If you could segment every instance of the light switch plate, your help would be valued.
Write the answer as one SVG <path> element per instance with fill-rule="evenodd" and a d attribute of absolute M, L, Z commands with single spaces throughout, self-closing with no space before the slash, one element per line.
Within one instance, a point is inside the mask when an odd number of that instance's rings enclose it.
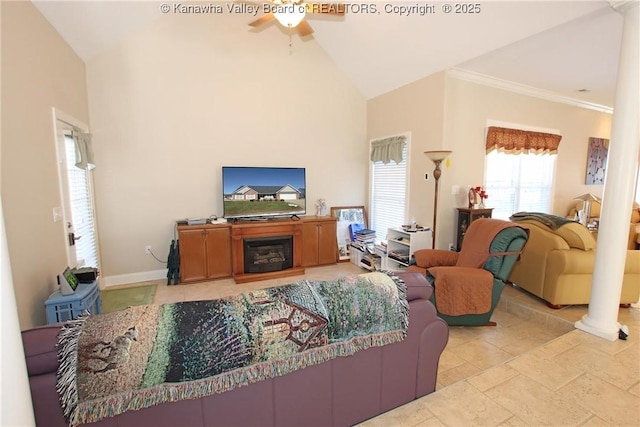
<path fill-rule="evenodd" d="M 61 207 L 54 207 L 53 210 L 53 220 L 54 222 L 58 222 L 62 220 L 62 212 Z"/>

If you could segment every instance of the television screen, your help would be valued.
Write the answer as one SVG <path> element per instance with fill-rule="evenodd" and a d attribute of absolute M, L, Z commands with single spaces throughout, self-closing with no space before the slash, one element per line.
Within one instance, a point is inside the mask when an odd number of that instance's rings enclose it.
<path fill-rule="evenodd" d="M 223 203 L 224 218 L 248 218 L 295 215 L 302 215 L 306 213 L 306 180 L 304 168 L 269 167 L 222 167 Z"/>

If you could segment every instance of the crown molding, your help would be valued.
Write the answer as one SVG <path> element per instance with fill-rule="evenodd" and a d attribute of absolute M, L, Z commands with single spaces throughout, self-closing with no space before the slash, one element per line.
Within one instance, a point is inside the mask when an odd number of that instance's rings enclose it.
<path fill-rule="evenodd" d="M 624 14 L 630 10 L 635 6 L 636 6 L 640 5 L 638 1 L 624 1 L 620 0 L 622 1 L 610 1 L 608 2 L 611 8 L 620 13 Z"/>
<path fill-rule="evenodd" d="M 523 95 L 531 96 L 542 99 L 606 113 L 613 114 L 613 108 L 606 106 L 577 99 L 565 96 L 549 91 L 521 84 L 466 70 L 456 68 L 452 68 L 447 71 L 448 76 L 461 80 L 479 84 Z"/>

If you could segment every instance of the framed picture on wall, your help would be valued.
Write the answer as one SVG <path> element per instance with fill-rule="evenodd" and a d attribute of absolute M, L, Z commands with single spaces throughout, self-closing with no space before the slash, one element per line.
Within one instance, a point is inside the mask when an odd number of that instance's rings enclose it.
<path fill-rule="evenodd" d="M 337 236 L 339 259 L 342 260 L 348 260 L 350 257 L 349 247 L 351 242 L 350 231 L 350 225 L 355 224 L 353 225 L 359 224 L 366 228 L 368 228 L 366 212 L 364 206 L 346 206 L 342 207 L 331 207 L 331 216 L 338 217 L 337 226 Z"/>
<path fill-rule="evenodd" d="M 589 140 L 587 159 L 586 176 L 586 185 L 603 185 L 606 169 L 609 143 L 609 139 L 591 137 Z"/>

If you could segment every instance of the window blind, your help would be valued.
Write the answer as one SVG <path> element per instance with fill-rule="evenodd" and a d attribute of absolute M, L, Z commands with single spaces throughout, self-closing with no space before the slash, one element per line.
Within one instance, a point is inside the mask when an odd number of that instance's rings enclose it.
<path fill-rule="evenodd" d="M 514 213 L 521 211 L 551 213 L 551 204 L 554 169 L 556 154 L 510 154 L 502 152 L 493 151 L 487 155 L 486 190 L 489 195 L 488 204 L 493 208 L 492 217 L 507 220 Z"/>
<path fill-rule="evenodd" d="M 402 159 L 399 163 L 391 162 L 386 164 L 381 161 L 372 162 L 371 209 L 371 221 L 370 228 L 376 232 L 376 238 L 378 241 L 385 240 L 389 228 L 395 228 L 399 227 L 406 222 L 405 216 L 406 212 L 408 150 L 408 144 L 404 144 L 402 151 Z"/>
<path fill-rule="evenodd" d="M 76 147 L 73 138 L 69 135 L 65 135 L 65 144 L 66 164 L 69 188 L 70 206 L 75 235 L 81 237 L 75 242 L 76 250 L 76 255 L 79 265 L 98 267 L 97 250 L 95 235 L 94 217 L 93 206 L 91 202 L 91 191 L 89 171 L 75 166 L 74 161 L 76 153 Z"/>

